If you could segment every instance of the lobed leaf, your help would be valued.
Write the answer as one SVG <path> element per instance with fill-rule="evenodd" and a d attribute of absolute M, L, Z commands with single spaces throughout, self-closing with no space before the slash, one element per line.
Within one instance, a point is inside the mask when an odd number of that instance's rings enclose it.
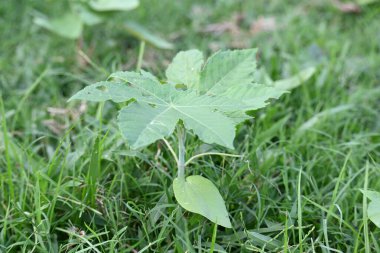
<path fill-rule="evenodd" d="M 229 88 L 238 85 L 245 85 L 253 83 L 254 74 L 256 69 L 256 59 L 257 49 L 244 49 L 246 50 L 220 51 L 211 56 L 206 63 L 201 73 L 200 82 L 200 86 L 199 88 L 201 92 L 205 92 L 213 94 L 219 94 L 225 91 Z"/>
<path fill-rule="evenodd" d="M 236 125 L 249 118 L 245 112 L 267 106 L 268 99 L 280 97 L 285 91 L 274 86 L 254 83 L 256 49 L 219 52 L 212 56 L 202 69 L 203 59 L 202 53 L 196 50 L 181 52 L 176 56 L 166 71 L 168 82 L 163 84 L 154 76 L 147 72 L 117 72 L 112 74 L 107 82 L 100 82 L 89 86 L 80 91 L 70 99 L 82 99 L 92 101 L 102 101 L 111 100 L 115 102 L 123 102 L 134 101 L 120 111 L 118 118 L 120 130 L 129 142 L 132 148 L 136 149 L 148 145 L 173 133 L 177 122 L 182 121 L 187 130 L 191 130 L 203 141 L 207 143 L 215 143 L 233 149 L 233 143 Z M 185 90 L 176 89 L 174 84 L 183 84 L 188 88 Z"/>
<path fill-rule="evenodd" d="M 111 100 L 118 103 L 127 101 L 137 96 L 136 90 L 130 88 L 125 83 L 115 82 L 109 82 L 105 81 L 103 82 L 99 82 L 88 86 L 83 89 L 70 98 L 69 101 L 75 100 L 77 99 L 90 101 L 97 102 L 101 102 Z"/>
<path fill-rule="evenodd" d="M 277 99 L 287 91 L 273 85 L 261 84 L 255 83 L 256 59 L 255 61 L 257 50 L 255 49 L 247 49 L 245 50 L 239 50 L 219 52 L 210 57 L 201 73 L 200 86 L 200 92 L 204 92 L 207 94 L 212 94 L 238 101 L 240 101 L 241 106 L 235 111 L 249 111 L 258 109 L 266 106 L 269 99 Z M 244 114 L 241 114 L 237 119 L 245 120 Z M 242 122 L 238 120 L 237 123 Z"/>
<path fill-rule="evenodd" d="M 132 103 L 120 111 L 118 119 L 120 130 L 134 149 L 148 145 L 171 134 L 180 119 L 187 129 L 192 131 L 203 141 L 209 143 L 215 143 L 233 149 L 233 140 L 235 136 L 235 124 L 230 118 L 223 114 L 223 110 L 231 109 L 232 106 L 236 108 L 236 103 L 227 100 L 206 95 L 200 96 L 190 90 L 185 91 L 177 89 L 171 85 L 159 83 L 155 77 L 146 72 L 139 73 L 131 72 L 116 72 L 109 77 L 114 81 L 96 83 L 86 87 L 71 98 L 69 100 L 78 99 L 93 101 L 102 101 L 111 100 L 115 102 L 125 102 L 133 99 L 137 101 Z"/>
<path fill-rule="evenodd" d="M 132 149 L 136 149 L 148 145 L 173 133 L 175 127 L 179 119 L 174 110 L 169 107 L 161 106 L 153 107 L 147 104 L 141 103 L 134 103 L 124 108 L 119 112 L 118 121 L 119 127 L 122 133 L 129 142 Z"/>
<path fill-rule="evenodd" d="M 198 89 L 201 68 L 202 68 L 204 61 L 202 52 L 198 50 L 189 50 L 187 51 L 179 52 L 173 59 L 172 63 L 168 67 L 166 71 L 166 76 L 169 83 L 178 84 L 184 84 L 189 88 L 193 88 Z"/>

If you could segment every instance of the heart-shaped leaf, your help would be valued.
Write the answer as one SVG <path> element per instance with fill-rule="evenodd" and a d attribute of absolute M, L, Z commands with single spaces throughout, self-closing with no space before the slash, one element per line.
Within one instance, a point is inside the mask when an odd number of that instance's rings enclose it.
<path fill-rule="evenodd" d="M 367 211 L 368 217 L 376 226 L 380 228 L 380 193 L 378 192 L 366 190 L 361 190 L 364 196 L 372 201 L 369 203 Z"/>
<path fill-rule="evenodd" d="M 378 227 L 380 228 L 380 201 L 373 201 L 368 205 L 368 209 L 367 211 L 369 219 Z"/>
<path fill-rule="evenodd" d="M 218 190 L 211 181 L 201 176 L 196 175 L 194 176 L 190 176 L 185 179 L 176 178 L 173 183 L 173 186 L 175 197 L 181 206 L 188 211 L 196 213 L 201 215 L 213 222 L 224 227 L 228 228 L 232 227 L 224 201 L 220 194 Z"/>

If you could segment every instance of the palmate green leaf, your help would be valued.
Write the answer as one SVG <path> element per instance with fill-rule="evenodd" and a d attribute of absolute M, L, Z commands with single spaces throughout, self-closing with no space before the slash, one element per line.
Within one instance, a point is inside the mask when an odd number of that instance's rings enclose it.
<path fill-rule="evenodd" d="M 136 90 L 128 88 L 128 87 L 125 83 L 115 82 L 106 82 L 102 81 L 104 82 L 99 82 L 86 87 L 82 90 L 77 93 L 68 100 L 69 102 L 77 99 L 90 101 L 97 102 L 101 102 L 111 100 L 118 103 L 127 101 L 139 95 Z"/>
<path fill-rule="evenodd" d="M 175 127 L 179 119 L 175 111 L 165 106 L 159 106 L 153 107 L 147 104 L 141 103 L 132 103 L 130 106 L 123 108 L 120 112 L 118 117 L 119 127 L 123 135 L 129 142 L 132 148 L 139 148 L 148 145 L 173 133 Z"/>
<path fill-rule="evenodd" d="M 131 72 L 117 72 L 110 76 L 118 82 L 102 82 L 91 85 L 85 88 L 72 97 L 70 100 L 79 99 L 93 101 L 101 101 L 112 100 L 116 102 L 124 102 L 132 99 L 137 100 L 121 110 L 118 119 L 120 130 L 129 142 L 132 148 L 136 149 L 150 144 L 171 134 L 180 119 L 187 129 L 192 131 L 202 140 L 207 143 L 215 143 L 233 149 L 233 141 L 235 134 L 235 125 L 233 121 L 222 112 L 222 110 L 234 110 L 237 104 L 235 101 L 228 102 L 228 100 L 206 95 L 202 96 L 198 96 L 195 92 L 179 90 L 172 86 L 167 84 L 162 85 L 153 76 L 146 72 L 139 73 Z"/>
<path fill-rule="evenodd" d="M 201 53 L 196 50 L 181 52 L 176 56 L 166 73 L 168 78 L 167 82 L 163 84 L 155 77 L 147 72 L 136 73 L 132 72 L 116 72 L 110 76 L 109 81 L 97 83 L 84 88 L 70 99 L 80 99 L 92 101 L 102 101 L 111 100 L 115 102 L 122 102 L 133 101 L 120 111 L 118 120 L 121 131 L 134 149 L 143 147 L 172 134 L 178 121 L 182 121 L 187 130 L 191 130 L 203 141 L 210 144 L 215 143 L 232 149 L 236 125 L 250 117 L 245 112 L 263 107 L 268 104 L 268 99 L 277 98 L 286 91 L 273 86 L 254 83 L 256 49 L 250 50 L 242 50 L 219 52 L 212 56 L 202 68 L 203 58 Z M 183 84 L 188 88 L 185 90 L 176 89 L 174 84 Z"/>
<path fill-rule="evenodd" d="M 238 86 L 242 86 L 253 83 L 254 74 L 256 70 L 256 59 L 257 49 L 244 49 L 246 50 L 220 51 L 210 57 L 207 61 L 201 73 L 199 90 L 202 92 L 206 92 L 216 94 L 221 93 L 232 87 Z"/>
<path fill-rule="evenodd" d="M 242 104 L 238 111 L 232 113 L 235 122 L 238 123 L 246 119 L 244 112 L 258 109 L 267 106 L 269 99 L 277 99 L 283 94 L 287 92 L 285 89 L 271 85 L 255 83 L 256 59 L 255 61 L 257 50 L 255 49 L 248 49 L 244 50 L 224 51 L 215 54 L 209 58 L 201 73 L 200 82 L 200 92 L 212 95 L 216 95 L 238 101 Z"/>
<path fill-rule="evenodd" d="M 102 101 L 111 100 L 115 102 L 128 102 L 126 106 L 119 112 L 118 123 L 121 131 L 133 149 L 141 148 L 166 137 L 173 133 L 178 123 L 182 122 L 186 129 L 192 131 L 203 141 L 210 144 L 215 143 L 232 149 L 236 125 L 250 117 L 245 112 L 266 106 L 270 98 L 277 98 L 286 92 L 283 88 L 273 85 L 259 84 L 255 82 L 256 60 L 256 49 L 229 51 L 215 53 L 204 65 L 202 54 L 196 50 L 181 52 L 177 55 L 166 71 L 167 81 L 162 83 L 155 77 L 147 72 L 116 72 L 105 82 L 100 82 L 89 86 L 80 91 L 69 100 L 78 99 L 93 101 Z M 230 229 L 231 225 L 224 202 L 218 191 L 210 181 L 200 176 L 191 176 L 187 178 L 176 178 L 173 185 L 175 196 L 181 206 L 192 212 L 198 213 L 220 225 Z M 181 84 L 183 89 L 177 89 L 177 84 Z"/>
<path fill-rule="evenodd" d="M 207 218 L 211 221 L 220 225 L 227 228 L 231 228 L 232 227 L 224 201 L 219 192 L 212 182 L 205 178 L 201 176 L 190 176 L 185 179 L 176 178 L 173 183 L 173 188 L 175 197 L 181 206 L 187 210 L 191 212 L 197 213 Z"/>
<path fill-rule="evenodd" d="M 160 84 L 158 81 L 143 73 L 140 78 L 136 78 L 135 73 L 127 72 L 120 72 L 110 76 L 130 83 L 135 89 L 141 91 L 140 96 L 136 97 L 137 104 L 141 103 L 154 104 L 154 108 L 151 105 L 129 106 L 121 110 L 119 116 L 119 125 L 124 135 L 131 144 L 132 148 L 139 148 L 145 146 L 165 137 L 172 133 L 178 121 L 181 119 L 187 130 L 193 130 L 196 135 L 202 140 L 207 143 L 215 143 L 233 149 L 233 141 L 235 134 L 235 125 L 228 117 L 219 112 L 213 110 L 219 107 L 227 106 L 225 101 L 218 100 L 213 97 L 207 96 L 198 97 L 196 93 L 189 91 L 176 90 L 173 86 Z M 139 126 L 133 129 L 137 131 L 130 131 L 131 124 L 137 124 L 133 117 L 141 114 L 139 121 Z M 193 103 L 196 99 L 199 103 Z"/>
<path fill-rule="evenodd" d="M 201 69 L 204 62 L 203 55 L 199 50 L 187 50 L 189 51 L 180 52 L 174 57 L 172 63 L 168 67 L 166 71 L 166 76 L 169 83 L 178 84 L 183 84 L 190 88 L 198 89 L 200 74 Z"/>
<path fill-rule="evenodd" d="M 158 105 L 154 107 L 136 102 L 129 106 L 122 109 L 118 118 L 120 129 L 131 145 L 135 149 L 148 145 L 156 141 L 172 134 L 178 121 L 182 120 L 187 130 L 193 130 L 196 135 L 202 140 L 207 143 L 215 143 L 233 149 L 233 143 L 235 128 L 233 121 L 223 114 L 209 110 L 204 108 L 200 109 L 194 106 L 190 107 L 181 103 L 180 96 L 172 100 L 172 103 Z"/>

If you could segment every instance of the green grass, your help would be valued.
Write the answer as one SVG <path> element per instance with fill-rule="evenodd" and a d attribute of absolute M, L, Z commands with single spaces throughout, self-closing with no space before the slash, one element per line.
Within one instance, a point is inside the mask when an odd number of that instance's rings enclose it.
<path fill-rule="evenodd" d="M 260 47 L 260 63 L 275 80 L 286 77 L 309 66 L 315 66 L 319 69 L 312 79 L 263 110 L 254 113 L 255 119 L 240 126 L 235 144 L 237 152 L 243 154 L 243 158 L 204 157 L 188 166 L 187 174 L 202 174 L 216 184 L 225 200 L 232 219 L 233 229 L 218 228 L 217 233 L 213 233 L 214 225 L 200 216 L 186 212 L 176 204 L 171 186 L 176 170 L 174 161 L 162 142 L 138 152 L 130 151 L 120 135 L 114 121 L 118 105 L 110 103 L 94 104 L 65 103 L 68 98 L 85 85 L 105 78 L 112 71 L 136 68 L 139 42 L 125 34 L 120 24 L 125 16 L 119 15 L 110 23 L 86 29 L 81 47 L 75 42 L 61 39 L 34 26 L 31 17 L 37 13 L 62 14 L 62 4 L 51 1 L 25 1 L 1 1 L 0 6 L 0 109 L 1 126 L 0 139 L 0 252 L 207 252 L 213 247 L 216 252 L 380 252 L 380 229 L 370 223 L 363 209 L 367 204 L 359 190 L 364 188 L 380 190 L 380 37 L 379 32 L 380 4 L 364 7 L 361 14 L 352 15 L 339 12 L 326 1 L 199 1 L 143 1 L 141 8 L 126 15 L 175 43 L 177 49 L 163 52 L 147 46 L 142 67 L 162 77 L 164 68 L 175 53 L 181 49 L 198 48 L 208 54 L 217 48 L 232 48 L 236 40 L 244 42 L 248 47 Z M 207 24 L 228 21 L 239 11 L 245 16 L 241 25 L 243 33 L 249 30 L 249 23 L 261 16 L 275 16 L 280 27 L 276 31 L 247 36 L 232 34 L 215 35 L 201 32 Z M 197 139 L 188 137 L 189 150 L 197 152 Z M 53 115 L 47 111 L 49 107 L 67 109 L 61 114 Z M 92 62 L 83 61 L 85 54 Z M 88 111 L 78 116 L 85 106 Z M 216 245 L 211 244 L 215 235 Z"/>

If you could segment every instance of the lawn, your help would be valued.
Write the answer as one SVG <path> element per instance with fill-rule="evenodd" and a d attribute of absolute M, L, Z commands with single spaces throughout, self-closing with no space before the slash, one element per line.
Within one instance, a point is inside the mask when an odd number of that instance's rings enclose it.
<path fill-rule="evenodd" d="M 131 11 L 110 14 L 106 22 L 93 26 L 85 26 L 79 39 L 66 39 L 52 33 L 36 24 L 35 18 L 59 16 L 69 8 L 66 1 L 38 0 L 0 1 L 0 252 L 213 252 L 380 252 L 380 229 L 369 218 L 366 210 L 371 201 L 363 197 L 361 190 L 380 190 L 380 1 L 352 9 L 335 1 L 322 0 L 302 1 L 285 0 L 261 1 L 228 0 L 212 1 L 198 1 L 141 0 L 140 6 Z M 110 102 L 95 103 L 68 99 L 85 86 L 103 80 L 116 71 L 133 71 L 140 67 L 161 79 L 165 79 L 165 69 L 178 51 L 198 48 L 207 57 L 220 50 L 258 48 L 258 67 L 274 80 L 286 79 L 306 69 L 316 70 L 310 78 L 264 108 L 250 113 L 253 117 L 238 126 L 233 150 L 203 143 L 192 132 L 187 135 L 186 148 L 194 154 L 208 151 L 236 154 L 242 157 L 205 156 L 193 161 L 186 169 L 186 175 L 200 175 L 212 181 L 225 201 L 233 228 L 217 227 L 203 216 L 186 211 L 178 204 L 174 196 L 172 183 L 177 174 L 177 166 L 164 142 L 160 141 L 138 150 L 132 150 L 120 132 L 116 120 L 121 104 Z M 126 20 L 136 22 L 172 44 L 173 49 L 159 49 L 147 43 L 142 55 L 141 43 L 124 25 Z M 177 148 L 175 137 L 169 140 Z"/>

